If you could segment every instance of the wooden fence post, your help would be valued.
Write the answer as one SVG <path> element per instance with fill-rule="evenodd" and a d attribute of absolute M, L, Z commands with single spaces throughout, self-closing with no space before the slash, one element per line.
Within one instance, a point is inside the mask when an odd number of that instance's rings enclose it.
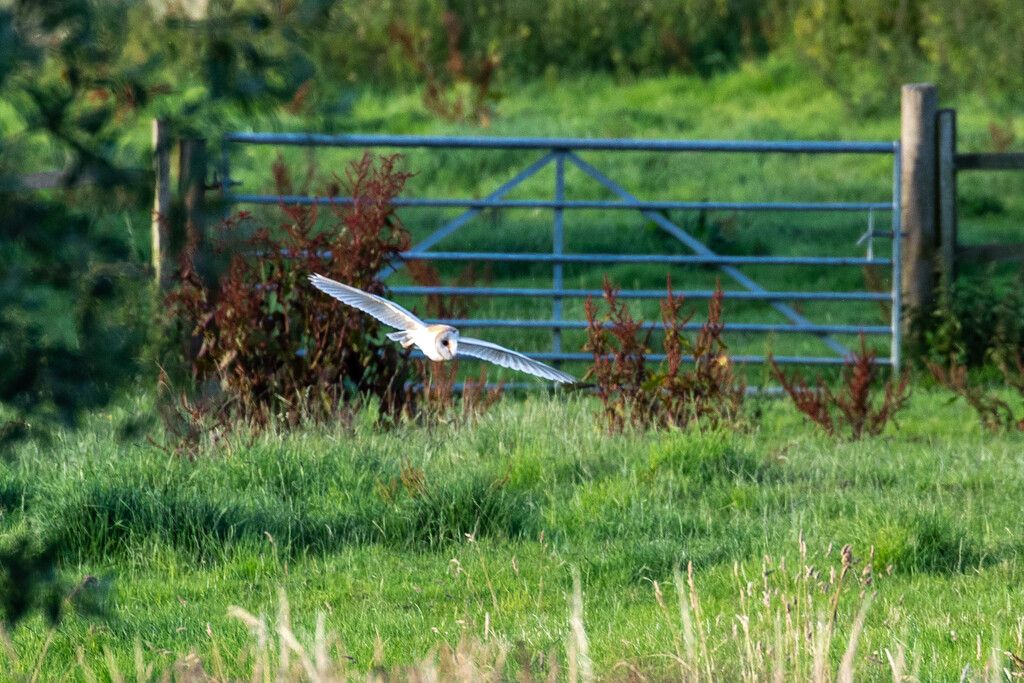
<path fill-rule="evenodd" d="M 185 226 L 190 226 L 196 231 L 200 246 L 206 241 L 205 185 L 206 175 L 206 139 L 185 139 L 180 142 L 179 178 L 179 193 L 183 202 Z"/>
<path fill-rule="evenodd" d="M 206 139 L 184 139 L 180 141 L 179 178 L 179 193 L 182 211 L 181 218 L 181 245 L 186 244 L 188 230 L 192 230 L 196 241 L 193 262 L 196 270 L 209 287 L 215 280 L 213 258 L 207 233 L 207 214 L 205 202 L 207 163 Z"/>
<path fill-rule="evenodd" d="M 901 223 L 904 233 L 901 269 L 904 294 L 905 309 L 910 311 L 933 308 L 935 298 L 935 275 L 938 240 L 936 225 L 936 128 L 937 96 L 936 87 L 931 84 L 909 84 L 902 87 L 901 98 L 901 123 L 902 191 Z M 904 330 L 908 329 L 908 319 L 904 317 Z"/>
<path fill-rule="evenodd" d="M 155 177 L 155 193 L 151 229 L 151 263 L 158 289 L 162 292 L 167 290 L 173 265 L 169 260 L 169 226 L 171 205 L 170 153 L 166 121 L 155 119 L 152 126 L 153 165 Z"/>
<path fill-rule="evenodd" d="M 178 190 L 180 210 L 177 215 L 177 228 L 180 232 L 177 238 L 178 249 L 185 249 L 189 238 L 188 231 L 192 230 L 195 241 L 195 250 L 191 255 L 192 265 L 207 286 L 211 286 L 215 279 L 212 270 L 212 256 L 206 229 L 206 219 L 205 200 L 207 160 L 206 160 L 206 139 L 182 139 L 179 144 L 179 167 Z M 187 363 L 191 366 L 197 358 L 202 346 L 202 336 L 194 335 L 185 340 L 184 355 Z"/>
<path fill-rule="evenodd" d="M 957 130 L 955 109 L 943 109 L 938 111 L 937 129 L 938 143 L 938 218 L 940 233 L 940 271 L 944 293 L 947 297 L 956 278 L 956 254 L 958 242 L 956 158 L 956 146 Z"/>

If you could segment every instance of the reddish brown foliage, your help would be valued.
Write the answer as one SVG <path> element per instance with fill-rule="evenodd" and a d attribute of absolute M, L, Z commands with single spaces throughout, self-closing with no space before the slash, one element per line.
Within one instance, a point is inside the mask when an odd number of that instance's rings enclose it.
<path fill-rule="evenodd" d="M 380 400 L 380 411 L 395 415 L 401 410 L 405 395 L 404 384 L 410 373 L 407 353 L 384 337 L 378 322 L 350 307 L 339 305 L 308 284 L 308 274 L 320 273 L 372 293 L 386 295 L 385 287 L 375 276 L 409 245 L 409 237 L 394 212 L 392 201 L 402 190 L 410 174 L 397 170 L 398 155 L 378 158 L 366 154 L 346 169 L 345 190 L 355 203 L 331 206 L 333 221 L 326 229 L 317 229 L 317 207 L 282 207 L 287 219 L 273 232 L 263 226 L 234 248 L 229 266 L 211 292 L 197 274 L 191 257 L 184 260 L 177 289 L 167 298 L 171 311 L 189 323 L 193 337 L 202 340 L 192 367 L 198 382 L 218 381 L 236 414 L 261 422 L 280 412 L 293 422 L 304 416 L 323 419 L 333 414 L 338 403 L 370 394 Z M 280 194 L 291 190 L 291 180 L 282 164 L 274 165 Z M 250 219 L 242 213 L 231 220 L 229 228 Z"/>
<path fill-rule="evenodd" d="M 746 384 L 734 373 L 722 336 L 721 313 L 722 290 L 718 287 L 709 305 L 709 315 L 693 344 L 682 333 L 693 314 L 682 317 L 683 297 L 673 295 L 669 280 L 667 295 L 661 306 L 665 333 L 663 343 L 666 358 L 661 370 L 648 369 L 647 360 L 653 328 L 633 319 L 626 305 L 617 300 L 617 289 L 613 288 L 606 277 L 603 286 L 608 313 L 600 318 L 594 301 L 589 297 L 585 305 L 588 341 L 583 349 L 594 354 L 594 364 L 588 374 L 596 383 L 596 388 L 610 432 L 621 431 L 628 424 L 639 427 L 684 426 L 698 422 L 712 426 L 735 422 L 739 416 Z"/>
<path fill-rule="evenodd" d="M 471 297 L 459 296 L 446 296 L 439 294 L 427 294 L 425 308 L 426 315 L 442 319 L 455 319 L 468 317 L 475 304 Z M 436 268 L 426 261 L 410 260 L 404 264 L 414 281 L 419 285 L 427 287 L 441 287 L 442 283 L 440 275 Z M 454 285 L 460 287 L 468 287 L 476 284 L 477 279 L 474 264 L 470 263 L 466 266 L 455 280 Z"/>
<path fill-rule="evenodd" d="M 397 20 L 388 25 L 388 34 L 391 40 L 399 46 L 408 61 L 425 80 L 423 100 L 425 108 L 448 121 L 461 121 L 472 120 L 484 126 L 488 126 L 493 112 L 489 104 L 495 97 L 491 91 L 492 82 L 500 61 L 494 54 L 467 60 L 459 49 L 458 44 L 463 28 L 458 16 L 450 11 L 445 11 L 442 20 L 447 40 L 447 58 L 442 67 L 431 62 L 428 56 L 429 35 L 419 37 L 409 28 Z M 472 91 L 467 113 L 467 102 L 459 91 L 458 84 L 468 84 Z"/>
<path fill-rule="evenodd" d="M 909 373 L 905 371 L 895 385 L 892 378 L 886 383 L 881 406 L 873 398 L 873 387 L 878 375 L 877 352 L 873 349 L 868 349 L 863 335 L 860 336 L 861 350 L 846 361 L 841 372 L 841 389 L 835 394 L 818 375 L 815 388 L 811 388 L 798 370 L 787 376 L 770 355 L 769 357 L 774 375 L 798 409 L 831 436 L 849 430 L 850 439 L 857 440 L 866 435 L 877 436 L 909 400 Z"/>
<path fill-rule="evenodd" d="M 949 369 L 927 359 L 925 362 L 932 375 L 940 384 L 965 399 L 977 414 L 983 426 L 991 431 L 1008 430 L 1014 429 L 1024 431 L 1024 414 L 1018 419 L 1009 404 L 979 385 L 974 385 L 969 381 L 967 367 L 959 363 L 955 356 L 951 355 Z M 997 364 L 1003 374 L 1007 385 L 1013 388 L 1024 398 L 1024 355 L 1019 351 L 1014 351 L 1009 360 L 1003 355 L 997 355 Z"/>
<path fill-rule="evenodd" d="M 991 121 L 988 125 L 988 130 L 994 151 L 998 153 L 1003 153 L 1009 150 L 1013 145 L 1016 139 L 1013 122 L 1012 118 L 1008 116 L 1005 123 L 1001 125 L 995 121 Z"/>
<path fill-rule="evenodd" d="M 464 381 L 461 398 L 457 409 L 455 398 L 455 390 L 458 362 L 445 363 L 435 362 L 424 359 L 416 363 L 420 379 L 419 389 L 409 391 L 407 407 L 407 416 L 418 418 L 428 424 L 442 422 L 472 423 L 501 400 L 504 380 L 488 390 L 486 384 L 486 367 L 482 368 L 478 379 L 468 378 Z"/>
<path fill-rule="evenodd" d="M 588 340 L 583 350 L 593 352 L 594 364 L 587 376 L 595 381 L 597 394 L 603 406 L 610 432 L 622 430 L 627 420 L 639 424 L 648 424 L 650 420 L 650 402 L 643 389 L 649 374 L 646 368 L 646 361 L 652 329 L 643 334 L 643 323 L 633 319 L 625 303 L 618 303 L 616 289 L 612 288 L 606 276 L 604 282 L 604 299 L 609 309 L 607 314 L 600 318 L 593 300 L 590 296 L 585 303 L 585 313 L 588 323 L 587 334 Z"/>

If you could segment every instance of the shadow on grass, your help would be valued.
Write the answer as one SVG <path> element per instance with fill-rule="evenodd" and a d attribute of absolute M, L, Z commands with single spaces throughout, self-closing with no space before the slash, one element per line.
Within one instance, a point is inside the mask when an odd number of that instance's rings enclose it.
<path fill-rule="evenodd" d="M 1004 553 L 987 553 L 977 540 L 971 537 L 968 531 L 941 512 L 918 512 L 904 515 L 901 519 L 883 526 L 874 532 L 870 539 L 871 546 L 875 549 L 875 564 L 880 570 L 890 566 L 899 573 L 953 574 L 968 572 L 998 563 Z"/>
<path fill-rule="evenodd" d="M 223 556 L 235 547 L 264 544 L 268 533 L 284 554 L 327 554 L 347 545 L 377 543 L 395 547 L 426 550 L 442 548 L 471 534 L 475 537 L 517 538 L 537 533 L 536 510 L 523 495 L 494 486 L 492 482 L 480 478 L 388 505 L 378 500 L 364 502 L 351 510 L 315 511 L 296 501 L 247 501 L 216 499 L 172 490 L 154 491 L 116 484 L 96 484 L 62 500 L 37 518 L 45 536 L 52 539 L 65 557 L 97 559 L 128 554 L 153 540 L 203 559 Z"/>

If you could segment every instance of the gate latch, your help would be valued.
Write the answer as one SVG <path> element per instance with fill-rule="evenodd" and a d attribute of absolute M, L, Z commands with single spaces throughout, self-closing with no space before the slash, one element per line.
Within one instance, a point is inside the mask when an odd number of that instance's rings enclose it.
<path fill-rule="evenodd" d="M 867 230 L 861 235 L 856 244 L 858 246 L 862 245 L 866 240 L 867 242 L 866 259 L 870 260 L 873 259 L 873 240 L 875 235 L 874 216 L 874 208 L 869 209 Z"/>

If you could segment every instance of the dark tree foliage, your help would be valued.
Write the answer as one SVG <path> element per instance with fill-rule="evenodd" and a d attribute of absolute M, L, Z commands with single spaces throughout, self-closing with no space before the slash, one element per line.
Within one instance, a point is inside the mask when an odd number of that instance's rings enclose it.
<path fill-rule="evenodd" d="M 62 612 L 62 593 L 56 573 L 56 550 L 54 546 L 38 549 L 26 538 L 21 538 L 11 548 L 0 551 L 0 616 L 5 625 L 13 626 L 33 611 L 39 610 L 51 625 L 58 622 Z"/>
<path fill-rule="evenodd" d="M 128 314 L 119 308 L 132 295 L 125 277 L 97 266 L 96 261 L 120 258 L 123 246 L 94 238 L 87 217 L 54 204 L 6 201 L 0 208 L 0 220 L 5 227 L 0 257 L 0 376 L 0 400 L 26 414 L 40 408 L 52 409 L 65 423 L 73 422 L 77 409 L 104 404 L 129 373 L 141 333 L 126 326 Z"/>
<path fill-rule="evenodd" d="M 148 149 L 125 147 L 125 135 L 156 110 L 171 121 L 173 132 L 217 134 L 209 127 L 230 113 L 259 111 L 291 102 L 298 88 L 313 74 L 308 60 L 267 13 L 235 7 L 233 3 L 210 2 L 210 16 L 198 23 L 171 16 L 157 17 L 146 0 L 99 2 L 89 0 L 18 0 L 0 9 L 0 98 L 13 107 L 17 118 L 0 117 L 0 401 L 15 412 L 10 425 L 0 425 L 0 447 L 8 448 L 52 419 L 72 425 L 81 410 L 106 404 L 136 372 L 149 326 L 147 259 L 139 250 L 125 215 L 146 222 L 153 185 L 147 175 Z M 88 178 L 89 188 L 18 192 L 20 174 L 64 167 L 68 188 Z M 182 95 L 188 85 L 201 85 L 204 95 L 189 99 Z M 63 160 L 27 169 L 25 159 L 44 160 L 49 157 Z"/>
<path fill-rule="evenodd" d="M 24 535 L 10 540 L 0 551 L 0 627 L 10 629 L 37 612 L 52 627 L 58 625 L 69 608 L 81 614 L 103 616 L 106 612 L 106 590 L 110 584 L 87 574 L 75 585 L 71 585 L 59 576 L 58 559 L 65 550 L 60 542 L 39 543 Z"/>

